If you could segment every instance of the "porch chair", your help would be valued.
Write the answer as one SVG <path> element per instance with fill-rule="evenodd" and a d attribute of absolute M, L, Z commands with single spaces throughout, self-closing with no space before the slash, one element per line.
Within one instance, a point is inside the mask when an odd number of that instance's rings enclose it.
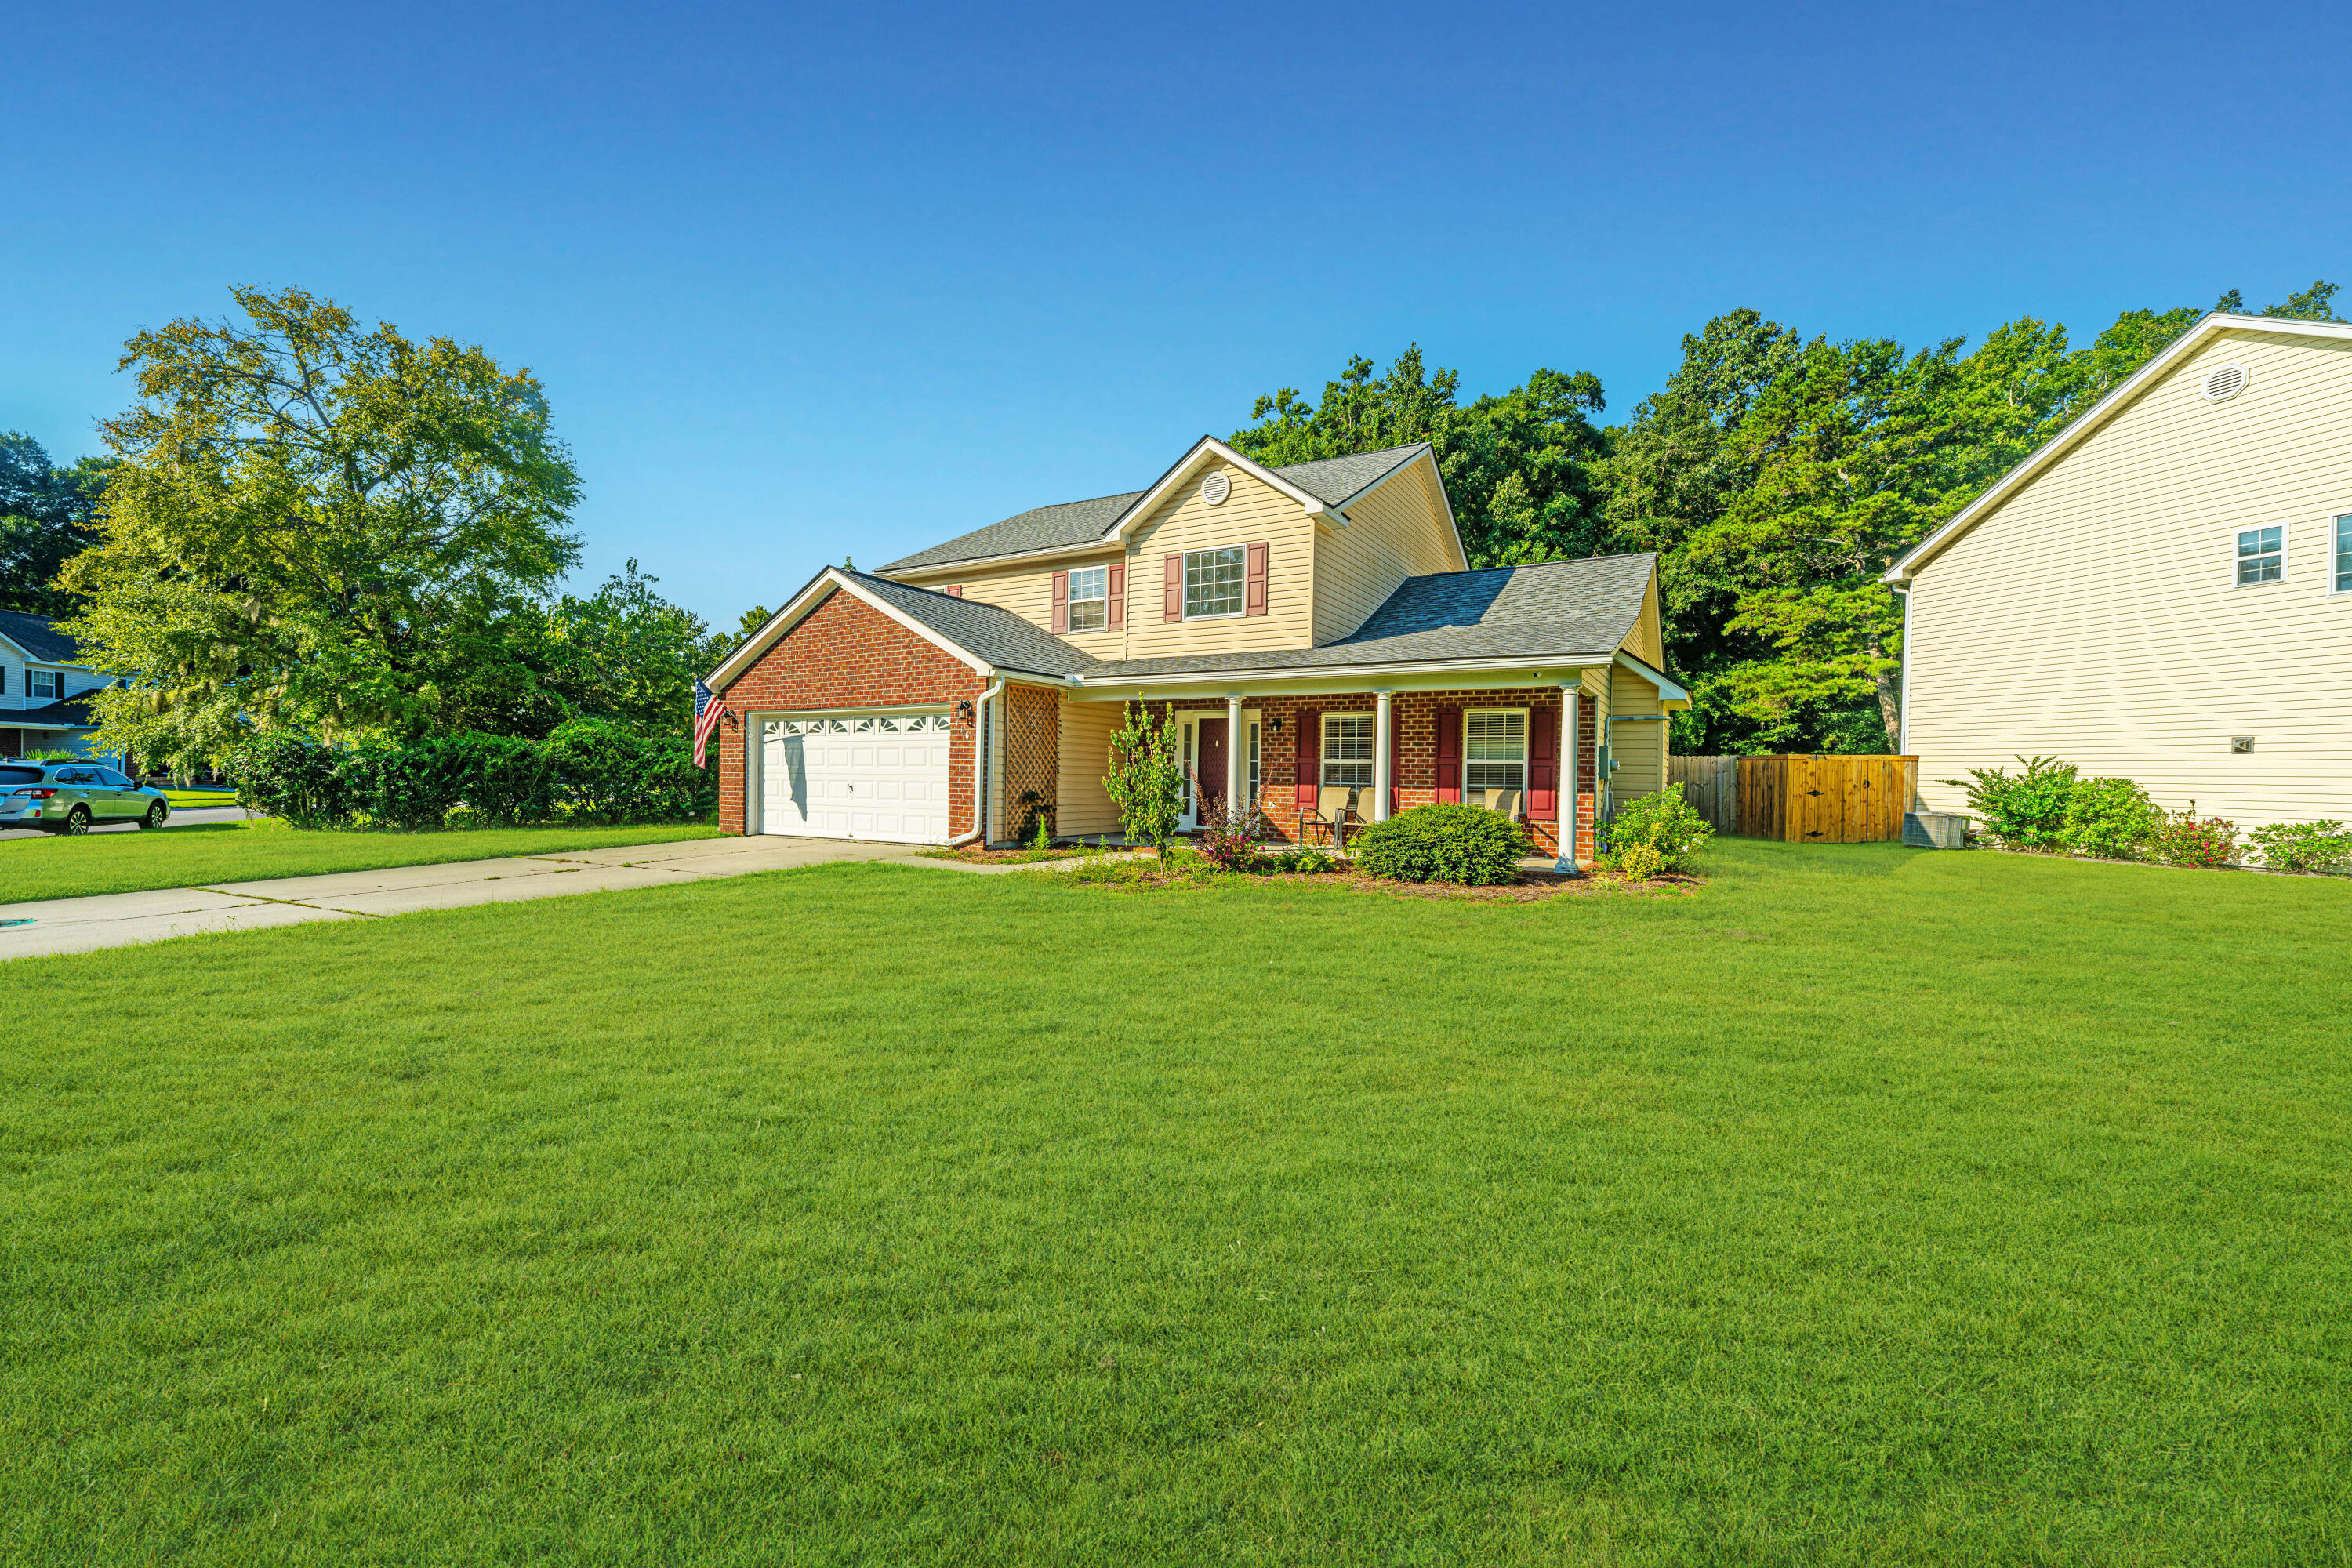
<path fill-rule="evenodd" d="M 1521 817 L 1522 790 L 1513 788 L 1488 791 L 1488 808 L 1515 820 Z"/>
<path fill-rule="evenodd" d="M 1335 851 L 1344 854 L 1344 829 L 1349 817 L 1356 814 L 1358 790 L 1356 786 L 1339 785 L 1322 785 L 1318 791 L 1316 806 L 1307 817 L 1307 823 L 1328 826 L 1332 830 Z"/>

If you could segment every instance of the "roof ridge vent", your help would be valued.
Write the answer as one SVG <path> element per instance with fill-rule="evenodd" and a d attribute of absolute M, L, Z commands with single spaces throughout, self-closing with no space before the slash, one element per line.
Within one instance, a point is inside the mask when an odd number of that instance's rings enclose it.
<path fill-rule="evenodd" d="M 2209 402 L 2218 403 L 2227 401 L 2240 394 L 2249 383 L 2250 375 L 2244 366 L 2232 363 L 2218 366 L 2208 374 L 2202 384 L 2202 394 Z"/>

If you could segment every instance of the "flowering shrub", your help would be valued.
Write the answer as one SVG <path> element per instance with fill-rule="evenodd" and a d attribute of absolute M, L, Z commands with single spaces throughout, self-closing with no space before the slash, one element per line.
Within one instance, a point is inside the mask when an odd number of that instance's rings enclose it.
<path fill-rule="evenodd" d="M 1601 867 L 1617 870 L 1630 879 L 1641 881 L 1664 870 L 1681 869 L 1715 834 L 1712 826 L 1682 795 L 1682 785 L 1675 784 L 1658 793 L 1642 796 L 1620 805 L 1602 831 L 1603 846 L 1597 861 Z"/>
<path fill-rule="evenodd" d="M 2018 757 L 2025 771 L 2014 775 L 2000 768 L 1969 770 L 1969 780 L 1942 780 L 1943 784 L 1966 789 L 1971 809 L 1980 821 L 1980 835 L 2003 847 L 2049 851 L 2060 847 L 2069 806 L 2077 787 L 2077 765 L 2049 757 Z"/>
<path fill-rule="evenodd" d="M 2185 812 L 2160 815 L 2149 839 L 2149 854 L 2168 865 L 2218 868 L 2231 865 L 2237 852 L 2235 824 L 2219 817 L 2199 817 L 2193 800 Z"/>
<path fill-rule="evenodd" d="M 1196 776 L 1192 782 L 1196 797 L 1202 801 L 1201 826 L 1192 838 L 1192 848 L 1205 862 L 1222 871 L 1247 870 L 1259 858 L 1258 843 L 1265 835 L 1265 818 L 1254 802 L 1232 805 L 1205 795 Z"/>
<path fill-rule="evenodd" d="M 2260 853 L 2265 868 L 2284 871 L 2326 872 L 2352 859 L 2352 834 L 2338 821 L 2274 825 L 2252 830 L 2248 836 Z"/>
<path fill-rule="evenodd" d="M 2068 797 L 2058 834 L 2058 847 L 2077 855 L 2122 859 L 2137 858 L 2154 833 L 2162 814 L 2142 788 L 2123 777 L 2075 780 Z"/>

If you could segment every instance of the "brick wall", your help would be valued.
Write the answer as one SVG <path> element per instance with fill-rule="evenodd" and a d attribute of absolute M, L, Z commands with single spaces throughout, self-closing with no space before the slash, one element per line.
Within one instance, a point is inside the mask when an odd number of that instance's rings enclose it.
<path fill-rule="evenodd" d="M 1398 811 L 1435 801 L 1435 717 L 1439 707 L 1529 708 L 1531 723 L 1549 723 L 1557 733 L 1562 693 L 1557 686 L 1509 690 L 1450 690 L 1399 692 L 1391 699 L 1391 720 L 1399 730 L 1396 776 Z M 1298 718 L 1301 712 L 1373 711 L 1377 704 L 1370 692 L 1307 698 L 1283 697 L 1245 700 L 1244 705 L 1262 713 L 1260 805 L 1278 837 L 1296 842 L 1304 815 L 1297 804 L 1296 773 Z M 1596 705 L 1588 699 L 1580 704 L 1578 783 L 1577 857 L 1588 862 L 1595 853 Z M 1555 820 L 1529 823 L 1539 854 L 1558 855 L 1558 825 Z M 1223 700 L 1175 701 L 1178 711 L 1224 710 Z"/>
<path fill-rule="evenodd" d="M 719 754 L 719 826 L 729 834 L 747 832 L 746 780 L 748 748 L 756 742 L 747 714 L 931 703 L 979 697 L 986 684 L 978 672 L 847 592 L 836 592 L 800 622 L 719 694 L 730 713 L 714 739 Z M 950 836 L 966 833 L 972 827 L 973 717 L 951 707 Z"/>

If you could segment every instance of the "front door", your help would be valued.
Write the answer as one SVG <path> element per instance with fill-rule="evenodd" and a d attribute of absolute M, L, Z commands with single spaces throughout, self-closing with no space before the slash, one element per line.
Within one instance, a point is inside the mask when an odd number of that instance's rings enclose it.
<path fill-rule="evenodd" d="M 1202 796 L 1202 812 L 1215 809 L 1223 801 L 1226 793 L 1228 777 L 1227 754 L 1229 722 L 1224 717 L 1198 720 L 1195 770 Z"/>

